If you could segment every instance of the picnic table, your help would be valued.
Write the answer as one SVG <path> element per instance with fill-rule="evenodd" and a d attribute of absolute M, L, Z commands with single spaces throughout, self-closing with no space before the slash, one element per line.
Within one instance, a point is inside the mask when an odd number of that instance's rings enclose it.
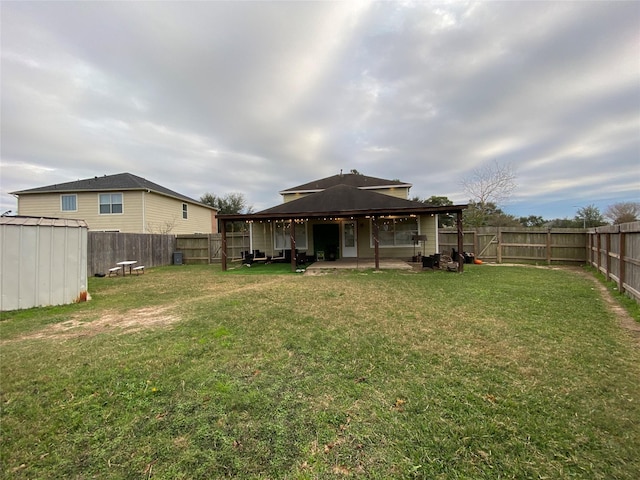
<path fill-rule="evenodd" d="M 117 262 L 116 265 L 118 265 L 122 267 L 122 272 L 124 277 L 126 271 L 125 270 L 128 265 L 129 269 L 129 273 L 131 276 L 133 265 L 137 263 L 137 261 L 120 261 L 122 262 Z"/>

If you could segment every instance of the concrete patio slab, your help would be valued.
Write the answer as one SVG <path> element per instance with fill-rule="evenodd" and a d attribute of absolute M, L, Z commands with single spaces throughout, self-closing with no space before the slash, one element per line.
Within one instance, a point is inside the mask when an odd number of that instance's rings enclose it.
<path fill-rule="evenodd" d="M 375 269 L 375 261 L 372 259 L 358 259 L 344 258 L 333 261 L 320 261 L 312 263 L 306 267 L 306 271 L 310 273 L 324 271 L 353 269 L 354 270 L 358 270 Z M 413 270 L 413 265 L 398 259 L 379 259 L 379 268 L 382 270 L 405 270 L 409 271 Z"/>

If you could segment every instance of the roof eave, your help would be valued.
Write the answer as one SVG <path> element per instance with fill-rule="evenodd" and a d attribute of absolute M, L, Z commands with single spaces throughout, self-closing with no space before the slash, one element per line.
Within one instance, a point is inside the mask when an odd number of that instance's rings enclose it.
<path fill-rule="evenodd" d="M 345 210 L 331 211 L 307 212 L 283 213 L 265 213 L 243 214 L 228 214 L 218 215 L 218 219 L 222 220 L 233 221 L 270 220 L 304 219 L 333 218 L 368 217 L 403 215 L 424 215 L 446 213 L 457 213 L 467 208 L 466 204 L 462 205 L 458 205 L 431 207 L 384 208 L 378 209 L 366 209 L 346 211 Z"/>
<path fill-rule="evenodd" d="M 387 184 L 374 186 L 360 186 L 354 187 L 363 190 L 378 190 L 382 189 L 405 188 L 412 188 L 413 185 L 408 183 L 388 185 Z M 320 192 L 326 189 L 319 188 L 317 189 L 295 190 L 285 190 L 278 192 L 280 195 L 291 194 L 307 194 Z"/>
<path fill-rule="evenodd" d="M 22 195 L 48 194 L 55 193 L 89 193 L 112 192 L 124 192 L 141 191 L 152 192 L 159 195 L 195 205 L 201 206 L 215 211 L 219 211 L 218 209 L 209 205 L 199 202 L 194 199 L 172 195 L 152 189 L 143 187 L 136 187 L 134 188 L 110 188 L 88 189 L 61 189 L 38 191 L 35 192 L 31 191 L 26 191 L 10 192 L 10 194 L 19 196 Z"/>

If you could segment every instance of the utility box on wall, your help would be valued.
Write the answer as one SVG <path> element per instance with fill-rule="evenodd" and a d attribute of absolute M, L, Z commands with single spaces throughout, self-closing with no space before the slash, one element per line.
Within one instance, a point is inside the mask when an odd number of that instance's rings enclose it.
<path fill-rule="evenodd" d="M 49 218 L 16 216 L 14 217 L 0 217 L 0 311 L 20 309 L 42 306 L 67 304 L 87 300 L 87 224 L 82 220 L 59 219 Z"/>

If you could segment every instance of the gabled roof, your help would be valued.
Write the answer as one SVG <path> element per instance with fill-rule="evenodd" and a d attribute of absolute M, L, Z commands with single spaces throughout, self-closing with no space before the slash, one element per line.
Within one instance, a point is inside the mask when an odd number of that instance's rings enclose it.
<path fill-rule="evenodd" d="M 241 215 L 219 215 L 219 218 L 233 220 L 306 218 L 390 215 L 401 215 L 439 213 L 462 211 L 467 205 L 458 205 L 442 207 L 429 206 L 423 203 L 404 199 L 343 184 L 334 186 L 298 199 L 287 202 L 274 207 L 251 214 Z"/>
<path fill-rule="evenodd" d="M 396 180 L 390 180 L 367 176 L 359 174 L 341 174 L 343 173 L 317 180 L 301 185 L 280 191 L 279 194 L 298 193 L 313 193 L 327 189 L 337 185 L 346 185 L 363 189 L 395 188 L 402 187 L 409 188 L 413 185 Z"/>
<path fill-rule="evenodd" d="M 113 175 L 107 175 L 69 182 L 13 192 L 11 193 L 17 195 L 48 193 L 72 193 L 98 191 L 125 191 L 148 190 L 158 194 L 201 205 L 213 209 L 215 208 L 181 194 L 138 176 L 128 173 L 121 173 Z"/>

